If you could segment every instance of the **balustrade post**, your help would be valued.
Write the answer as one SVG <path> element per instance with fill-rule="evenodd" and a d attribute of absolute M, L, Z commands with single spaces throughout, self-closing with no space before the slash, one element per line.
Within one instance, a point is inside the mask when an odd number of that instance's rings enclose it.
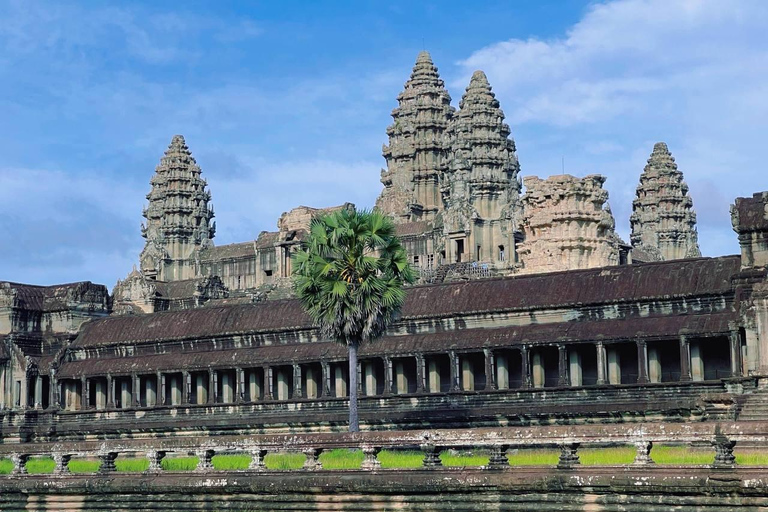
<path fill-rule="evenodd" d="M 58 453 L 54 452 L 52 455 L 55 465 L 53 473 L 58 475 L 62 474 L 66 474 L 70 473 L 68 465 L 73 455 Z"/>
<path fill-rule="evenodd" d="M 381 450 L 381 447 L 377 447 L 370 445 L 362 445 L 362 453 L 364 454 L 364 458 L 361 465 L 361 470 L 375 470 L 380 468 L 381 464 L 377 457 Z"/>
<path fill-rule="evenodd" d="M 424 452 L 424 457 L 423 461 L 422 466 L 426 468 L 433 468 L 442 466 L 442 462 L 439 455 L 440 451 L 439 447 L 433 444 L 429 443 L 425 443 L 420 445 L 420 449 Z"/>
<path fill-rule="evenodd" d="M 200 472 L 207 472 L 213 470 L 212 458 L 215 454 L 215 450 L 211 449 L 206 449 L 204 450 L 198 450 L 196 454 L 198 458 L 198 463 L 195 471 Z"/>
<path fill-rule="evenodd" d="M 306 455 L 306 459 L 304 464 L 303 469 L 308 470 L 318 470 L 322 469 L 322 465 L 319 459 L 319 455 L 324 450 L 316 448 L 307 448 L 301 451 Z"/>
<path fill-rule="evenodd" d="M 723 433 L 717 433 L 712 443 L 716 451 L 713 467 L 718 468 L 733 468 L 736 464 L 735 458 L 733 451 L 736 442 L 728 439 Z"/>
<path fill-rule="evenodd" d="M 162 461 L 166 455 L 166 451 L 149 450 L 146 455 L 149 461 L 147 472 L 153 473 L 162 471 Z"/>
<path fill-rule="evenodd" d="M 506 454 L 508 447 L 507 445 L 495 445 L 491 447 L 491 452 L 488 467 L 488 469 L 501 469 L 509 467 L 509 460 Z"/>
<path fill-rule="evenodd" d="M 115 461 L 118 456 L 118 452 L 108 452 L 98 455 L 101 462 L 98 472 L 102 474 L 114 472 L 116 471 Z"/>
<path fill-rule="evenodd" d="M 634 465 L 646 465 L 655 463 L 652 458 L 650 454 L 653 446 L 653 443 L 649 441 L 639 441 L 634 443 L 636 448 L 636 456 L 633 462 Z"/>
<path fill-rule="evenodd" d="M 252 459 L 249 465 L 249 470 L 261 471 L 265 471 L 266 469 L 264 460 L 267 453 L 267 450 L 260 448 L 255 448 L 251 450 Z"/>
<path fill-rule="evenodd" d="M 557 466 L 558 469 L 572 469 L 576 465 L 580 464 L 578 453 L 579 443 L 568 443 L 560 445 L 561 451 Z"/>
<path fill-rule="evenodd" d="M 11 474 L 18 475 L 24 475 L 28 474 L 26 466 L 27 461 L 29 460 L 30 456 L 26 454 L 11 454 L 9 457 L 13 464 L 13 469 Z"/>

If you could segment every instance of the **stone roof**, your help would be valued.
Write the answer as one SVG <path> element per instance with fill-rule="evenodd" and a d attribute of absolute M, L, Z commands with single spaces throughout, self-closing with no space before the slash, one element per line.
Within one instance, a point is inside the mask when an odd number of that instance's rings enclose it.
<path fill-rule="evenodd" d="M 402 313 L 403 319 L 457 316 L 476 313 L 528 310 L 606 303 L 617 303 L 676 297 L 689 297 L 727 294 L 732 291 L 731 276 L 739 271 L 740 259 L 737 255 L 717 258 L 705 258 L 510 277 L 415 287 L 409 289 Z M 103 345 L 127 344 L 165 340 L 196 339 L 250 333 L 285 331 L 313 328 L 297 299 L 166 312 L 140 316 L 115 317 L 95 320 L 85 324 L 72 348 L 84 348 Z"/>
<path fill-rule="evenodd" d="M 68 309 L 71 302 L 95 302 L 98 306 L 106 307 L 106 301 L 109 295 L 108 291 L 105 286 L 86 281 L 47 286 L 42 286 L 0 281 L 0 305 L 5 305 L 4 303 L 9 301 L 11 296 L 15 296 L 15 304 L 6 304 L 10 306 L 23 308 L 28 310 L 44 312 L 62 311 Z"/>
<path fill-rule="evenodd" d="M 206 248 L 200 251 L 200 259 L 204 261 L 221 260 L 255 256 L 256 242 L 252 241 L 248 241 L 246 242 L 236 243 Z"/>
<path fill-rule="evenodd" d="M 399 223 L 395 225 L 395 229 L 396 235 L 400 237 L 407 236 L 421 235 L 432 232 L 435 228 L 433 223 L 429 221 L 412 221 L 414 222 Z"/>
<path fill-rule="evenodd" d="M 373 343 L 363 345 L 360 350 L 360 358 L 399 354 L 475 350 L 484 348 L 507 347 L 525 343 L 550 342 L 587 342 L 632 339 L 644 339 L 649 340 L 675 337 L 681 334 L 713 336 L 727 333 L 733 315 L 720 313 L 709 315 L 682 315 L 662 317 L 644 317 L 627 319 L 526 325 L 489 329 L 467 329 L 458 333 L 454 331 L 429 334 L 414 334 L 384 337 Z M 346 360 L 346 347 L 338 343 L 326 342 L 282 344 L 246 348 L 211 348 L 206 350 L 192 344 L 171 348 L 167 353 L 126 357 L 99 358 L 98 372 L 118 374 L 123 373 L 164 371 L 182 368 L 193 370 L 236 365 L 242 367 L 294 362 L 298 363 L 325 360 Z M 85 374 L 94 375 L 92 359 L 63 363 L 59 378 L 78 377 Z"/>

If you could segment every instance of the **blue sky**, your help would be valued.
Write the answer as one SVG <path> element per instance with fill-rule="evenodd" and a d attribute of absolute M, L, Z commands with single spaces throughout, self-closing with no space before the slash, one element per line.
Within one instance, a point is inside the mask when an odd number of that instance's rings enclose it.
<path fill-rule="evenodd" d="M 711 256 L 738 252 L 727 209 L 734 197 L 767 189 L 764 150 L 768 121 L 768 2 L 757 0 L 482 1 L 292 2 L 49 2 L 0 0 L 0 279 L 43 284 L 89 279 L 110 286 L 129 272 L 143 244 L 139 228 L 149 180 L 173 133 L 183 134 L 209 182 L 217 217 L 217 245 L 253 239 L 263 230 L 274 230 L 279 214 L 297 205 L 326 206 L 347 201 L 371 207 L 380 190 L 381 149 L 390 112 L 420 49 L 430 50 L 456 104 L 475 68 L 485 70 L 511 126 L 524 176 L 560 174 L 564 159 L 566 172 L 576 175 L 604 173 L 619 234 L 628 239 L 628 220 L 637 180 L 655 141 L 666 140 L 692 190 L 703 253 Z"/>

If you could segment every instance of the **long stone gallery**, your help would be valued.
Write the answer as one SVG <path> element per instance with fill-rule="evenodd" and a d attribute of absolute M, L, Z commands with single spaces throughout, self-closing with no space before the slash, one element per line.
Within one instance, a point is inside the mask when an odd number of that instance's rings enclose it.
<path fill-rule="evenodd" d="M 276 230 L 241 243 L 215 247 L 214 211 L 208 186 L 182 135 L 175 135 L 151 178 L 141 233 L 146 241 L 135 268 L 109 292 L 105 286 L 87 282 L 42 286 L 0 281 L 0 458 L 10 461 L 11 473 L 0 477 L 0 510 L 349 510 L 768 510 L 768 481 L 764 467 L 735 465 L 734 447 L 767 448 L 768 433 L 768 191 L 735 200 L 730 215 L 742 254 L 710 258 L 699 254 L 693 199 L 666 143 L 656 143 L 639 178 L 628 244 L 617 235 L 602 175 L 521 178 L 514 140 L 484 72 L 475 72 L 456 110 L 429 54 L 421 52 L 393 110 L 376 208 L 392 217 L 420 281 L 409 289 L 402 315 L 381 340 L 361 347 L 359 368 L 361 433 L 345 433 L 349 376 L 345 348 L 320 336 L 291 293 L 291 255 L 301 247 L 313 216 L 352 204 L 323 209 L 300 206 L 280 216 Z M 711 449 L 711 465 L 666 466 L 652 463 L 654 442 Z M 637 452 L 632 464 L 606 467 L 579 464 L 580 449 L 630 445 Z M 558 465 L 511 467 L 507 455 L 532 447 L 557 447 Z M 395 471 L 381 466 L 380 452 L 401 449 L 421 450 L 422 467 Z M 363 457 L 359 469 L 323 469 L 320 455 L 331 449 L 360 449 Z M 463 449 L 487 453 L 488 463 L 477 467 L 448 467 L 439 454 Z M 267 469 L 268 454 L 287 451 L 304 454 L 303 470 Z M 215 470 L 212 458 L 236 452 L 251 457 L 247 470 Z M 175 455 L 195 456 L 195 471 L 164 470 L 163 460 Z M 116 461 L 134 457 L 150 461 L 145 472 L 116 472 Z M 70 462 L 80 459 L 101 461 L 97 474 L 70 472 Z M 40 457 L 53 459 L 53 473 L 29 474 L 28 464 Z"/>

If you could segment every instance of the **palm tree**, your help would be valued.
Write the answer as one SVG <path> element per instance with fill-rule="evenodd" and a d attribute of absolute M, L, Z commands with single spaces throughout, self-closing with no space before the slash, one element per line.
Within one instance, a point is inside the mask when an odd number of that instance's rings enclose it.
<path fill-rule="evenodd" d="M 359 431 L 357 396 L 358 389 L 357 356 L 360 343 L 370 342 L 381 336 L 388 325 L 399 312 L 405 298 L 404 285 L 415 281 L 414 273 L 409 264 L 406 253 L 395 233 L 395 228 L 391 219 L 375 211 L 344 209 L 312 219 L 310 233 L 303 250 L 296 253 L 293 275 L 294 288 L 305 310 L 319 328 L 322 335 L 347 346 L 349 358 L 349 432 Z"/>

